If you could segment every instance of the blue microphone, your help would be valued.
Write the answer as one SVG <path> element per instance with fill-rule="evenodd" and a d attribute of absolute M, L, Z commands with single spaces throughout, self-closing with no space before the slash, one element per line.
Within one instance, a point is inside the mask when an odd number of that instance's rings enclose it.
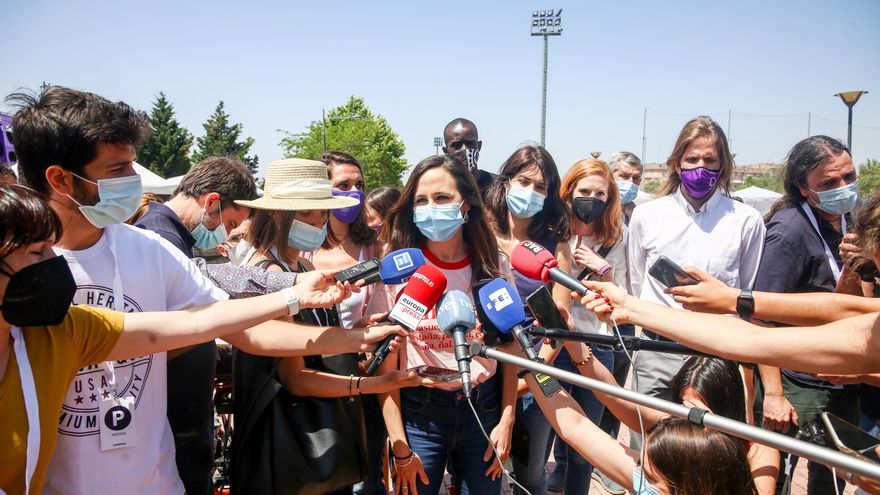
<path fill-rule="evenodd" d="M 505 334 L 512 333 L 522 349 L 530 360 L 535 360 L 537 356 L 529 338 L 523 330 L 522 325 L 526 318 L 522 301 L 515 288 L 503 279 L 497 278 L 482 287 L 479 291 L 480 304 L 489 320 L 497 327 L 500 332 Z"/>
<path fill-rule="evenodd" d="M 480 303 L 490 321 L 498 328 L 501 333 L 512 333 L 522 350 L 530 360 L 545 363 L 535 352 L 530 339 L 524 331 L 522 327 L 525 317 L 522 301 L 515 288 L 502 279 L 494 279 L 479 290 Z M 531 371 L 537 385 L 545 397 L 550 397 L 562 390 L 558 380 L 542 373 Z"/>
<path fill-rule="evenodd" d="M 457 290 L 448 291 L 437 305 L 437 324 L 442 332 L 453 337 L 455 356 L 462 379 L 462 388 L 465 398 L 471 398 L 472 387 L 470 373 L 470 361 L 469 346 L 466 340 L 466 333 L 475 327 L 476 321 L 475 308 L 469 297 L 464 292 Z"/>
<path fill-rule="evenodd" d="M 390 285 L 395 285 L 405 283 L 417 269 L 427 262 L 421 250 L 416 248 L 406 248 L 391 252 L 380 261 L 381 265 L 379 276 L 384 283 Z"/>
<path fill-rule="evenodd" d="M 427 262 L 421 250 L 413 248 L 407 248 L 398 250 L 388 254 L 381 260 L 374 258 L 365 261 L 341 271 L 334 276 L 337 281 L 355 283 L 362 280 L 364 286 L 381 281 L 386 284 L 393 285 L 405 283 L 416 270 Z"/>

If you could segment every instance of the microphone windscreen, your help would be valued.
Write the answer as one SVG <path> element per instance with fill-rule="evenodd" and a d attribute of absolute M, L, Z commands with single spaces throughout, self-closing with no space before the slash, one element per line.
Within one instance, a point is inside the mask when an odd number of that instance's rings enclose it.
<path fill-rule="evenodd" d="M 425 264 L 418 268 L 406 284 L 389 314 L 393 319 L 411 330 L 415 329 L 418 324 L 431 308 L 434 307 L 446 289 L 447 280 L 444 274 L 438 269 L 431 265 Z"/>
<path fill-rule="evenodd" d="M 451 335 L 454 328 L 460 326 L 464 327 L 468 330 L 472 329 L 476 324 L 476 318 L 475 309 L 471 300 L 464 292 L 457 290 L 452 290 L 445 294 L 438 304 L 437 313 L 437 322 L 441 331 L 447 335 Z"/>
<path fill-rule="evenodd" d="M 529 278 L 546 282 L 550 282 L 549 273 L 549 269 L 557 266 L 558 262 L 552 254 L 540 244 L 532 241 L 524 241 L 516 246 L 513 250 L 511 258 L 511 264 L 520 273 Z"/>
<path fill-rule="evenodd" d="M 525 314 L 522 301 L 517 292 L 509 283 L 499 278 L 491 281 L 479 290 L 480 303 L 490 321 L 503 333 L 509 333 L 513 327 L 524 322 Z"/>
<path fill-rule="evenodd" d="M 424 265 L 426 261 L 421 250 L 414 248 L 407 248 L 394 251 L 385 256 L 380 262 L 381 266 L 379 275 L 383 283 L 390 285 L 400 284 L 406 282 L 418 268 Z"/>

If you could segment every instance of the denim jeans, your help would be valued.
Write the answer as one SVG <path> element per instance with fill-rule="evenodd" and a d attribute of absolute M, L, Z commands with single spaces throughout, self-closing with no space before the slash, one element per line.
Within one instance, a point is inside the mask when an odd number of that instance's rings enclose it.
<path fill-rule="evenodd" d="M 420 495 L 437 495 L 440 491 L 448 460 L 451 464 L 449 471 L 455 473 L 455 483 L 460 495 L 484 495 L 501 494 L 501 477 L 491 480 L 484 474 L 494 460 L 488 462 L 482 461 L 488 444 L 467 401 L 461 398 L 459 392 L 451 392 L 423 387 L 401 389 L 403 420 L 410 448 L 419 455 L 429 479 L 428 487 L 418 481 L 418 491 Z M 474 392 L 474 407 L 487 434 L 499 423 L 501 407 L 500 381 L 496 376 L 478 386 Z"/>
<path fill-rule="evenodd" d="M 551 442 L 555 439 L 555 445 L 554 454 L 557 465 L 556 469 L 565 472 L 564 493 L 568 495 L 586 495 L 590 488 L 590 479 L 593 467 L 575 450 L 556 437 L 555 432 L 551 432 L 550 439 L 546 445 L 547 453 L 545 459 L 549 458 Z M 573 386 L 563 382 L 563 386 L 581 407 L 586 415 L 593 423 L 598 424 L 601 420 L 605 407 L 588 389 Z M 593 346 L 593 356 L 608 369 L 612 370 L 614 366 L 614 354 L 610 347 L 604 346 Z M 556 367 L 568 371 L 577 372 L 567 351 L 563 350 L 559 355 L 554 363 Z"/>
<path fill-rule="evenodd" d="M 356 495 L 379 495 L 385 493 L 383 482 L 382 463 L 387 435 L 386 429 L 379 402 L 376 395 L 365 395 L 362 399 L 367 445 L 367 476 L 365 480 L 354 485 L 349 493 Z"/>

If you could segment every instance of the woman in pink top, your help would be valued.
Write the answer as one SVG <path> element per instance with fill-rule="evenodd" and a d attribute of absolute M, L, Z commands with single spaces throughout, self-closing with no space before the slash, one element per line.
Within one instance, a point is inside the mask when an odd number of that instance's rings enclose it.
<path fill-rule="evenodd" d="M 413 170 L 398 202 L 391 210 L 387 223 L 388 252 L 406 247 L 421 247 L 428 262 L 442 271 L 448 281 L 447 290 L 457 289 L 469 294 L 478 281 L 510 273 L 509 263 L 499 252 L 495 238 L 486 220 L 484 206 L 475 180 L 464 166 L 444 156 L 434 156 L 422 161 Z M 448 459 L 460 494 L 499 494 L 501 466 L 496 460 L 471 408 L 460 392 L 460 380 L 430 388 L 424 386 L 387 394 L 383 398 L 383 411 L 392 445 L 398 493 L 435 495 L 439 492 Z M 500 374 L 497 362 L 477 357 L 472 360 L 473 406 L 504 463 L 509 453 L 514 414 L 516 375 L 512 369 Z M 452 338 L 442 333 L 437 326 L 436 312 L 433 308 L 412 333 L 396 362 L 385 364 L 403 369 L 424 365 L 456 370 Z M 393 301 L 402 286 L 388 286 L 389 301 Z M 472 331 L 468 336 L 469 341 L 478 338 L 478 332 Z"/>

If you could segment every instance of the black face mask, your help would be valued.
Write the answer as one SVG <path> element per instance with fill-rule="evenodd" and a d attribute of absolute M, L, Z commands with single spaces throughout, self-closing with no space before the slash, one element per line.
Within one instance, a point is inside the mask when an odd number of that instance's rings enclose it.
<path fill-rule="evenodd" d="M 478 166 L 479 153 L 479 149 L 475 148 L 466 148 L 449 156 L 466 166 L 472 173 L 476 171 Z"/>
<path fill-rule="evenodd" d="M 28 266 L 11 275 L 0 268 L 0 273 L 10 277 L 2 300 L 2 314 L 5 321 L 18 327 L 53 326 L 61 323 L 68 311 L 76 291 L 77 287 L 66 260 L 61 255 Z"/>
<path fill-rule="evenodd" d="M 588 197 L 577 197 L 572 200 L 572 206 L 575 216 L 580 220 L 586 224 L 593 222 L 601 216 L 605 208 L 606 204 L 604 201 L 596 198 Z"/>

